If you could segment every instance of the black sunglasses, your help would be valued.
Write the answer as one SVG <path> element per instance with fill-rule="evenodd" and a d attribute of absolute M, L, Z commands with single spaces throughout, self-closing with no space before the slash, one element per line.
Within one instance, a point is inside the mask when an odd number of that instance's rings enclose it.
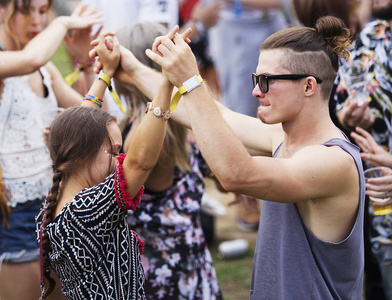
<path fill-rule="evenodd" d="M 258 75 L 254 73 L 252 75 L 253 88 L 254 87 L 258 84 L 260 88 L 263 93 L 267 93 L 269 90 L 269 80 L 277 79 L 280 80 L 296 80 L 304 78 L 311 76 L 315 78 L 318 84 L 322 83 L 322 80 L 312 75 L 306 74 L 293 74 L 273 75 L 266 75 L 262 74 Z"/>

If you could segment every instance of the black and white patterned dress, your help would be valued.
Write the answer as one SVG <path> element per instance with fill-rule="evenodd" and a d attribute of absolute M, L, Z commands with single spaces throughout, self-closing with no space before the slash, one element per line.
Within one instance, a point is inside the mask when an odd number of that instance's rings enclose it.
<path fill-rule="evenodd" d="M 114 172 L 110 175 L 100 184 L 83 190 L 75 196 L 74 200 L 66 205 L 59 215 L 46 228 L 48 232 L 51 244 L 51 249 L 49 254 L 51 267 L 62 282 L 62 292 L 69 299 L 112 299 L 116 300 L 125 299 L 145 299 L 144 286 L 144 277 L 140 254 L 143 250 L 143 243 L 127 224 L 126 219 L 128 209 L 135 209 L 140 202 L 140 197 L 143 193 L 144 186 L 140 190 L 133 200 L 126 191 L 126 183 L 123 177 L 121 165 L 125 155 L 121 155 L 118 159 L 120 163 Z"/>

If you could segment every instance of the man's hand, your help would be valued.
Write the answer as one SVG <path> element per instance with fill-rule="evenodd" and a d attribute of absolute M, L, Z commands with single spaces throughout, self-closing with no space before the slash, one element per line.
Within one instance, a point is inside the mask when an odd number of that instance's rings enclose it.
<path fill-rule="evenodd" d="M 170 81 L 174 85 L 178 87 L 182 86 L 182 83 L 195 75 L 199 74 L 196 60 L 188 44 L 189 40 L 188 37 L 191 33 L 191 29 L 185 30 L 182 34 L 178 34 L 179 27 L 175 26 L 167 35 L 156 38 L 152 46 L 152 50 L 148 49 L 146 51 L 146 55 L 155 62 L 161 66 L 164 74 Z"/>

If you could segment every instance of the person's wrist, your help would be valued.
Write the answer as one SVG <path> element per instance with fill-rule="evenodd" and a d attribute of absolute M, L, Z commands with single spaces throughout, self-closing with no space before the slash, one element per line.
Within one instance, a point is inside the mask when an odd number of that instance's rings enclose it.
<path fill-rule="evenodd" d="M 171 91 L 172 91 L 174 87 L 172 83 L 165 77 L 163 76 L 160 82 L 160 87 L 164 89 L 166 91 L 170 90 Z"/>
<path fill-rule="evenodd" d="M 179 92 L 182 94 L 191 92 L 191 91 L 200 86 L 203 81 L 202 77 L 199 74 L 197 75 L 192 76 L 185 81 L 184 81 L 180 87 L 178 87 Z"/>
<path fill-rule="evenodd" d="M 67 31 L 70 30 L 70 26 L 69 17 L 65 16 L 60 16 L 58 17 L 51 22 L 53 22 L 57 23 L 63 26 L 64 26 Z"/>
<path fill-rule="evenodd" d="M 111 78 L 109 79 L 113 78 L 115 72 L 116 71 L 111 69 L 111 68 L 102 68 L 102 72 L 108 76 L 109 77 Z"/>
<path fill-rule="evenodd" d="M 125 72 L 131 77 L 133 77 L 140 72 L 144 71 L 143 70 L 143 67 L 148 68 L 148 67 L 135 58 L 135 60 L 133 64 L 132 65 L 128 65 L 122 66 Z"/>
<path fill-rule="evenodd" d="M 123 82 L 128 84 L 137 86 L 139 84 L 144 81 L 144 78 L 150 76 L 150 72 L 151 70 L 149 67 L 138 61 L 136 61 L 136 63 L 132 65 L 132 67 L 126 66 L 128 65 L 123 65 L 119 66 L 119 67 L 121 71 L 120 73 L 115 73 L 115 76 L 119 75 L 117 74 L 122 74 L 121 78 L 116 78 Z M 160 73 L 156 70 L 153 70 L 157 73 Z"/>

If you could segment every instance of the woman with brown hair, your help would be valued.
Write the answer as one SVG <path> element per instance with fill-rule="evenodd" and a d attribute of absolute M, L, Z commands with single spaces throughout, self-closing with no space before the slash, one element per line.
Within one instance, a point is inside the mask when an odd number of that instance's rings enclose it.
<path fill-rule="evenodd" d="M 120 57 L 120 45 L 108 35 L 101 34 L 99 42 L 94 51 L 99 55 L 102 71 L 93 84 L 81 107 L 69 108 L 59 115 L 52 124 L 49 135 L 49 149 L 53 164 L 53 181 L 46 204 L 39 218 L 42 223 L 40 230 L 40 237 L 42 248 L 42 271 L 48 283 L 43 285 L 45 298 L 52 292 L 54 285 L 51 275 L 52 269 L 61 281 L 63 295 L 68 299 L 145 299 L 143 267 L 140 258 L 144 244 L 126 222 L 127 210 L 135 210 L 139 203 L 144 190 L 143 185 L 157 161 L 163 142 L 168 118 L 164 112 L 168 111 L 173 87 L 165 78 L 161 82 L 159 91 L 149 106 L 154 109 L 149 110 L 129 143 L 127 154 L 118 155 L 122 144 L 121 132 L 113 117 L 107 113 L 98 109 L 106 87 L 117 68 Z M 107 48 L 107 44 L 112 44 L 112 51 Z M 83 106 L 96 106 L 92 108 Z"/>

